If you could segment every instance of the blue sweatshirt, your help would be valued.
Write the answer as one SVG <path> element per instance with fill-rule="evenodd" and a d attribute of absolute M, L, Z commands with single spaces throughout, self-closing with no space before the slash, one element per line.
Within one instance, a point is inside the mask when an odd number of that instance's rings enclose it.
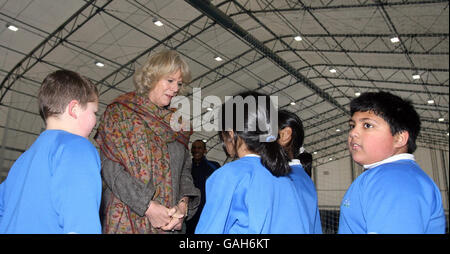
<path fill-rule="evenodd" d="M 99 210 L 102 186 L 100 172 L 100 161 L 98 153 L 94 146 L 86 138 L 60 130 L 46 130 L 41 134 L 27 151 L 18 158 L 10 170 L 7 178 L 0 186 L 0 233 L 41 233 L 45 234 L 60 233 L 101 233 L 101 226 L 99 218 Z"/>
<path fill-rule="evenodd" d="M 294 185 L 296 186 L 298 194 L 305 205 L 305 209 L 302 215 L 303 224 L 309 225 L 309 230 L 305 233 L 318 234 L 322 234 L 321 220 L 318 205 L 318 198 L 315 186 L 310 176 L 306 173 L 304 169 L 298 160 L 294 160 L 289 163 L 292 170 L 289 176 L 294 181 Z"/>
<path fill-rule="evenodd" d="M 200 234 L 291 234 L 312 233 L 310 223 L 304 221 L 309 217 L 306 213 L 307 207 L 300 195 L 298 195 L 295 183 L 289 176 L 275 177 L 261 163 L 260 157 L 245 156 L 235 161 L 226 164 L 214 172 L 208 179 L 206 185 L 206 204 L 202 211 L 195 233 Z"/>
<path fill-rule="evenodd" d="M 413 159 L 401 159 L 379 164 L 363 172 L 351 185 L 344 196 L 341 205 L 338 234 L 362 234 L 373 233 L 404 234 L 408 233 L 417 234 L 440 234 L 445 232 L 445 218 L 440 191 L 432 180 L 419 166 Z"/>

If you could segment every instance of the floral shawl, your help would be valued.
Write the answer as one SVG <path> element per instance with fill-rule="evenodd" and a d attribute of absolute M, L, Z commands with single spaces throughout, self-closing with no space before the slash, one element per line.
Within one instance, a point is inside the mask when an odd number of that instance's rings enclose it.
<path fill-rule="evenodd" d="M 174 141 L 180 142 L 187 147 L 191 133 L 173 131 L 168 123 L 174 111 L 156 106 L 150 101 L 147 95 L 131 92 L 115 99 L 106 109 L 100 122 L 95 139 L 103 153 L 111 160 L 120 163 L 130 174 L 146 184 L 151 181 L 156 190 L 152 199 L 169 208 L 173 202 L 172 183 L 169 154 L 167 144 Z M 160 229 L 153 228 L 146 216 L 141 217 L 130 210 L 128 206 L 112 194 L 112 201 L 106 204 L 106 216 L 103 228 L 103 233 L 164 233 Z"/>

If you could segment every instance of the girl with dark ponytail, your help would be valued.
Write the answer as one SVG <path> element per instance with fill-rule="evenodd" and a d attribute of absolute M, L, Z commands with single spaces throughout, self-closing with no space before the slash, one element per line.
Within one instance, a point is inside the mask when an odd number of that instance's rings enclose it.
<path fill-rule="evenodd" d="M 284 146 L 288 155 L 291 159 L 296 159 L 300 161 L 303 168 L 307 174 L 311 177 L 312 171 L 312 155 L 303 149 L 304 135 L 303 124 L 299 117 L 295 114 L 286 110 L 279 110 L 278 120 L 279 130 L 289 131 L 289 136 L 285 136 L 289 138 L 289 142 Z M 289 127 L 288 130 L 284 128 Z"/>
<path fill-rule="evenodd" d="M 252 92 L 245 92 L 237 95 L 222 105 L 219 136 L 222 141 L 226 153 L 229 157 L 237 159 L 216 170 L 208 179 L 206 185 L 206 202 L 196 229 L 195 233 L 206 234 L 252 234 L 289 233 L 293 234 L 306 233 L 310 225 L 304 225 L 302 219 L 303 201 L 299 195 L 292 179 L 288 177 L 291 172 L 288 155 L 276 140 L 278 135 L 278 114 L 276 106 L 271 103 L 271 99 L 267 96 Z"/>
<path fill-rule="evenodd" d="M 289 164 L 292 170 L 289 176 L 293 181 L 297 189 L 298 194 L 303 202 L 302 211 L 301 209 L 303 224 L 308 225 L 307 229 L 307 233 L 320 234 L 322 233 L 321 221 L 318 206 L 318 200 L 315 186 L 310 177 L 311 171 L 307 171 L 306 167 L 311 169 L 312 157 L 309 153 L 305 152 L 303 147 L 304 137 L 304 133 L 302 121 L 300 119 L 296 114 L 285 110 L 280 110 L 278 115 L 279 135 L 277 140 L 287 153 L 290 160 Z"/>
<path fill-rule="evenodd" d="M 275 176 L 284 176 L 289 174 L 291 170 L 288 164 L 289 159 L 286 153 L 277 142 L 275 142 L 278 130 L 272 130 L 272 121 L 275 121 L 279 118 L 274 116 L 278 113 L 275 108 L 269 97 L 255 92 L 245 92 L 237 95 L 233 98 L 234 102 L 238 102 L 232 104 L 232 114 L 228 116 L 239 117 L 238 109 L 243 111 L 243 120 L 241 126 L 239 126 L 239 120 L 235 118 L 227 121 L 226 116 L 226 103 L 222 106 L 220 123 L 221 127 L 221 131 L 219 131 L 219 137 L 223 144 L 233 145 L 231 151 L 239 151 L 240 145 L 244 144 L 247 150 L 259 155 L 261 159 L 261 163 Z M 245 102 L 249 102 L 256 106 L 261 99 L 265 101 L 253 109 Z M 236 153 L 229 157 L 235 159 L 240 156 Z M 242 102 L 234 98 L 243 98 Z M 228 149 L 224 148 L 225 152 L 229 155 Z M 231 99 L 227 103 L 231 103 Z M 274 114 L 273 117 L 270 113 Z"/>

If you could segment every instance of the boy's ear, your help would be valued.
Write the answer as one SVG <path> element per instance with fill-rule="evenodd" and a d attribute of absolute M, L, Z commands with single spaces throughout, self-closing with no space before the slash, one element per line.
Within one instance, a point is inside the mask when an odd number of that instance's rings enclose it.
<path fill-rule="evenodd" d="M 278 143 L 282 146 L 286 146 L 291 141 L 292 135 L 292 131 L 291 127 L 285 127 L 279 131 L 280 139 L 279 137 Z"/>
<path fill-rule="evenodd" d="M 402 147 L 406 147 L 409 137 L 409 132 L 407 131 L 402 131 L 394 135 L 395 146 L 399 148 Z"/>
<path fill-rule="evenodd" d="M 77 100 L 73 100 L 71 101 L 70 101 L 67 107 L 68 114 L 75 119 L 79 118 L 78 117 L 78 113 L 80 105 L 78 101 Z"/>

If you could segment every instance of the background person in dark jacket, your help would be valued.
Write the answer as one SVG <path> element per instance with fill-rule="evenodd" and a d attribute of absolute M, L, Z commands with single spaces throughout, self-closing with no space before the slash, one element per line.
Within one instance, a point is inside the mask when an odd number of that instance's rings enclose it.
<path fill-rule="evenodd" d="M 194 184 L 196 188 L 200 189 L 201 193 L 201 199 L 196 213 L 191 219 L 186 222 L 187 229 L 186 233 L 190 234 L 194 234 L 195 229 L 197 224 L 203 207 L 206 201 L 205 190 L 205 186 L 207 178 L 214 172 L 214 170 L 220 167 L 219 163 L 214 161 L 210 161 L 206 159 L 205 154 L 207 153 L 206 144 L 201 140 L 196 140 L 191 144 L 192 164 L 192 171 L 191 169 Z"/>

